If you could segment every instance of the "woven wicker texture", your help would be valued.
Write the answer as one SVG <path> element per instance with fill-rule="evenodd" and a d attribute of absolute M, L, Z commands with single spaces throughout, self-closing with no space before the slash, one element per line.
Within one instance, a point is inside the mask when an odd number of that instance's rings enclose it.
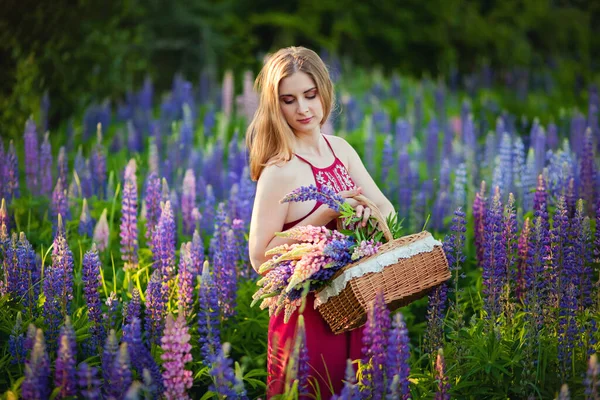
<path fill-rule="evenodd" d="M 356 328 L 365 324 L 368 310 L 375 298 L 377 291 L 383 290 L 386 303 L 391 312 L 424 296 L 434 287 L 448 280 L 451 276 L 446 257 L 441 246 L 434 246 L 433 251 L 420 253 L 408 258 L 399 258 L 398 262 L 387 266 L 380 272 L 367 274 L 351 279 L 342 291 L 317 308 L 335 334 L 339 334 Z M 419 233 L 406 236 L 387 242 L 380 247 L 378 254 L 408 245 L 432 235 L 428 232 L 424 231 Z M 379 210 L 375 207 L 373 215 L 375 215 L 380 227 L 387 238 L 390 231 Z M 345 266 L 333 276 L 332 281 L 344 271 L 365 262 L 378 255 L 374 255 Z M 370 207 L 374 206 L 371 202 Z"/>

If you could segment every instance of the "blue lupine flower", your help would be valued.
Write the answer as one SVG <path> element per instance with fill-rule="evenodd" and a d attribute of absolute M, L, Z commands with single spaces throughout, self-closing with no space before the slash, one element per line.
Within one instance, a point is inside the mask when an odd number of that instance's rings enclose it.
<path fill-rule="evenodd" d="M 83 399 L 90 400 L 97 400 L 101 399 L 101 390 L 100 392 L 101 382 L 98 376 L 98 369 L 95 367 L 90 367 L 86 362 L 82 362 L 78 367 L 77 374 L 77 384 L 79 389 L 79 393 Z"/>
<path fill-rule="evenodd" d="M 19 239 L 16 249 L 18 277 L 17 294 L 21 300 L 24 308 L 28 310 L 31 316 L 37 316 L 37 304 L 40 288 L 39 284 L 41 277 L 40 267 L 36 257 L 36 254 L 23 232 L 20 232 Z"/>
<path fill-rule="evenodd" d="M 35 196 L 39 194 L 39 181 L 38 179 L 40 163 L 38 144 L 38 136 L 35 123 L 30 117 L 26 123 L 24 135 L 25 159 L 25 168 L 27 188 L 32 195 Z"/>
<path fill-rule="evenodd" d="M 102 313 L 99 289 L 101 285 L 101 274 L 100 276 L 101 264 L 95 244 L 93 244 L 91 250 L 84 254 L 82 266 L 82 281 L 84 285 L 83 291 L 88 311 L 88 319 L 90 322 L 90 337 L 87 350 L 89 355 L 97 354 L 101 347 L 105 337 L 105 331 L 102 322 Z"/>
<path fill-rule="evenodd" d="M 191 216 L 193 208 L 196 206 L 196 182 L 193 170 L 187 168 L 182 186 L 181 206 L 183 225 L 183 233 L 190 236 L 193 232 L 194 226 L 193 220 Z"/>
<path fill-rule="evenodd" d="M 209 390 L 225 398 L 248 399 L 242 381 L 236 376 L 232 367 L 232 360 L 228 358 L 229 348 L 230 347 L 228 343 L 224 343 L 222 347 L 220 346 L 209 371 L 209 372 L 214 382 L 209 385 Z"/>
<path fill-rule="evenodd" d="M 497 186 L 491 206 L 487 212 L 485 218 L 485 225 L 486 229 L 484 235 L 485 240 L 484 244 L 483 273 L 483 280 L 485 300 L 484 307 L 487 312 L 487 316 L 494 321 L 501 311 L 501 301 L 500 297 L 504 288 L 507 274 L 506 239 L 503 229 L 502 212 L 502 207 L 500 199 L 500 192 Z"/>
<path fill-rule="evenodd" d="M 132 366 L 137 372 L 140 377 L 143 375 L 143 371 L 146 370 L 150 373 L 155 391 L 157 391 L 155 395 L 160 396 L 164 389 L 163 382 L 163 378 L 159 367 L 153 357 L 148 347 L 143 343 L 142 338 L 141 322 L 135 315 L 131 320 L 131 322 L 123 326 L 123 341 L 127 344 Z"/>
<path fill-rule="evenodd" d="M 149 341 L 158 345 L 164 325 L 164 318 L 167 310 L 168 290 L 167 283 L 163 280 L 163 276 L 159 270 L 155 270 L 152 275 L 146 289 L 146 314 L 145 329 L 149 336 Z"/>
<path fill-rule="evenodd" d="M 379 291 L 375 299 L 372 308 L 369 309 L 367 324 L 364 329 L 363 340 L 363 364 L 370 364 L 366 369 L 364 378 L 363 386 L 368 386 L 367 392 L 375 398 L 380 398 L 384 396 L 386 388 L 384 386 L 385 374 L 387 338 L 390 330 L 390 322 L 389 313 L 383 296 L 383 292 Z"/>
<path fill-rule="evenodd" d="M 117 356 L 119 349 L 119 344 L 114 330 L 110 330 L 105 343 L 102 354 L 101 359 L 102 371 L 104 383 L 104 393 L 107 394 L 110 389 L 111 385 L 111 375 L 112 367 Z"/>
<path fill-rule="evenodd" d="M 399 206 L 399 215 L 407 217 L 411 209 L 412 199 L 413 193 L 412 178 L 414 174 L 411 167 L 411 160 L 405 146 L 400 151 L 397 163 L 397 175 L 398 188 L 397 199 Z"/>
<path fill-rule="evenodd" d="M 169 277 L 173 274 L 175 267 L 175 246 L 176 242 L 175 235 L 175 231 L 176 227 L 170 201 L 166 201 L 165 203 L 161 203 L 162 212 L 152 238 L 153 246 L 152 245 L 153 258 L 155 262 L 155 269 L 159 271 L 162 276 Z"/>
<path fill-rule="evenodd" d="M 394 377 L 398 376 L 399 390 L 399 398 L 406 399 L 410 399 L 409 380 L 410 369 L 409 362 L 410 355 L 409 344 L 410 340 L 408 334 L 408 330 L 402 314 L 398 311 L 393 317 L 392 326 L 389 334 L 387 350 L 386 375 L 388 386 L 392 386 L 392 382 L 394 381 Z"/>
<path fill-rule="evenodd" d="M 204 364 L 209 365 L 212 363 L 220 346 L 220 312 L 218 302 L 217 289 L 210 274 L 208 261 L 204 262 L 198 297 L 199 302 L 198 321 L 198 327 L 200 346 L 200 350 Z"/>
<path fill-rule="evenodd" d="M 581 196 L 585 201 L 587 213 L 593 216 L 594 207 L 597 197 L 597 173 L 595 159 L 596 161 L 593 137 L 591 129 L 589 127 L 586 131 L 584 141 L 583 152 L 580 164 L 581 190 Z"/>
<path fill-rule="evenodd" d="M 107 178 L 106 173 L 107 168 L 106 163 L 106 158 L 105 149 L 102 143 L 102 126 L 99 122 L 97 129 L 97 141 L 92 150 L 91 159 L 91 163 L 92 181 L 94 189 L 94 192 L 100 200 L 105 198 L 105 187 Z"/>
<path fill-rule="evenodd" d="M 67 185 L 68 173 L 68 160 L 66 150 L 64 146 L 59 147 L 59 152 L 57 160 L 57 164 L 58 180 L 60 180 L 64 189 Z"/>
<path fill-rule="evenodd" d="M 45 399 L 49 398 L 50 392 L 49 382 L 50 374 L 50 361 L 47 352 L 42 329 L 37 328 L 35 339 L 29 360 L 26 364 L 25 369 L 24 379 L 21 385 L 21 397 L 24 399 Z"/>
<path fill-rule="evenodd" d="M 146 185 L 145 203 L 146 205 L 146 238 L 151 239 L 154 231 L 159 220 L 161 212 L 160 206 L 161 192 L 161 183 L 156 172 L 152 172 L 147 176 Z M 148 244 L 152 245 L 151 240 Z"/>
<path fill-rule="evenodd" d="M 338 212 L 342 203 L 343 204 L 345 200 L 331 189 L 326 186 L 319 188 L 312 184 L 308 186 L 302 186 L 287 194 L 284 198 L 280 200 L 281 203 L 292 202 L 301 202 L 314 200 L 322 203 L 326 205 L 330 208 Z"/>
<path fill-rule="evenodd" d="M 63 184 L 62 180 L 59 179 L 54 189 L 52 197 L 51 210 L 52 217 L 53 221 L 53 234 L 57 234 L 59 232 L 58 227 L 58 220 L 60 214 L 62 220 L 67 221 L 71 219 L 66 187 Z"/>
<path fill-rule="evenodd" d="M 123 190 L 122 205 L 122 212 L 120 228 L 121 248 L 121 257 L 124 262 L 124 270 L 136 270 L 138 266 L 138 236 L 137 219 L 138 199 L 136 175 L 136 164 L 134 158 L 128 162 L 125 172 L 125 181 Z"/>
<path fill-rule="evenodd" d="M 59 346 L 57 356 L 55 363 L 54 384 L 55 387 L 60 387 L 58 394 L 58 398 L 64 398 L 77 395 L 76 380 L 76 354 L 75 333 L 68 317 L 67 318 L 65 324 L 61 329 L 59 340 Z"/>
<path fill-rule="evenodd" d="M 334 394 L 330 400 L 360 400 L 361 398 L 359 390 L 357 386 L 356 375 L 352 364 L 352 360 L 348 359 L 347 363 L 343 388 L 339 396 Z"/>
<path fill-rule="evenodd" d="M 577 204 L 575 215 L 571 222 L 570 231 L 571 239 L 569 246 L 573 253 L 573 261 L 572 268 L 569 275 L 576 289 L 575 295 L 577 298 L 577 307 L 580 312 L 584 310 L 592 305 L 592 293 L 593 281 L 592 283 L 593 270 L 591 266 L 592 257 L 590 224 L 589 217 L 585 216 L 583 206 L 583 200 L 581 198 Z"/>
<path fill-rule="evenodd" d="M 18 158 L 13 141 L 11 139 L 8 151 L 5 155 L 4 161 L 3 182 L 3 196 L 9 204 L 13 200 L 11 199 L 20 197 L 19 180 Z"/>
<path fill-rule="evenodd" d="M 82 210 L 79 222 L 79 228 L 78 232 L 81 237 L 87 235 L 90 239 L 93 235 L 93 230 L 95 225 L 95 221 L 91 217 L 87 203 L 87 199 L 83 198 L 83 203 Z"/>
<path fill-rule="evenodd" d="M 21 313 L 18 311 L 15 324 L 12 329 L 11 334 L 8 341 L 9 347 L 9 352 L 12 358 L 11 364 L 20 364 L 24 362 L 27 356 L 27 350 L 25 347 L 25 336 L 22 330 L 23 330 Z"/>
<path fill-rule="evenodd" d="M 141 298 L 139 290 L 136 288 L 132 288 L 132 297 L 130 301 L 124 309 L 124 324 L 131 324 L 134 318 L 141 319 Z"/>
<path fill-rule="evenodd" d="M 113 363 L 110 367 L 108 373 L 110 377 L 110 384 L 108 387 L 105 380 L 105 389 L 109 398 L 122 399 L 132 382 L 132 375 L 127 343 L 123 342 L 120 346 L 117 354 L 115 355 Z"/>
<path fill-rule="evenodd" d="M 182 313 L 186 316 L 190 314 L 193 301 L 193 291 L 194 287 L 193 282 L 193 263 L 191 257 L 191 242 L 181 244 L 180 253 L 180 259 L 178 271 L 177 285 L 178 304 Z"/>

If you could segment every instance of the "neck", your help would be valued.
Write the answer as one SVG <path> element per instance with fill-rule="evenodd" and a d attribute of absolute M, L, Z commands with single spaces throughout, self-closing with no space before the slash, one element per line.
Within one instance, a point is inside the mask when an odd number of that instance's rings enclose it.
<path fill-rule="evenodd" d="M 307 154 L 320 154 L 322 147 L 324 143 L 323 137 L 319 127 L 311 132 L 295 133 L 294 150 L 296 153 Z"/>

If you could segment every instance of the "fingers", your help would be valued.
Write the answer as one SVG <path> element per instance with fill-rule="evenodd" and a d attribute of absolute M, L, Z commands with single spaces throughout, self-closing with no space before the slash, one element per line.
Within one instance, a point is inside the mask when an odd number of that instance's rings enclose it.
<path fill-rule="evenodd" d="M 361 218 L 363 214 L 365 208 L 364 206 L 359 204 L 355 208 L 356 217 Z"/>
<path fill-rule="evenodd" d="M 362 188 L 358 187 L 355 188 L 350 190 L 345 191 L 341 191 L 337 194 L 344 198 L 353 197 L 362 193 Z"/>
<path fill-rule="evenodd" d="M 362 226 L 364 227 L 366 226 L 371 215 L 371 209 L 368 207 L 364 207 L 363 214 L 362 212 L 363 217 Z"/>

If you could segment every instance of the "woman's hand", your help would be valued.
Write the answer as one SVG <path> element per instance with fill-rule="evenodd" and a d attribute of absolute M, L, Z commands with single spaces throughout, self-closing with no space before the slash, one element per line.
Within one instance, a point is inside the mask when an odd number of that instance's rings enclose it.
<path fill-rule="evenodd" d="M 362 194 L 362 187 L 355 187 L 357 188 L 347 191 L 342 191 L 337 194 L 344 198 L 347 203 L 352 206 L 355 211 L 357 217 L 362 219 L 362 226 L 365 227 L 372 213 L 371 209 L 358 201 L 353 197 Z"/>

